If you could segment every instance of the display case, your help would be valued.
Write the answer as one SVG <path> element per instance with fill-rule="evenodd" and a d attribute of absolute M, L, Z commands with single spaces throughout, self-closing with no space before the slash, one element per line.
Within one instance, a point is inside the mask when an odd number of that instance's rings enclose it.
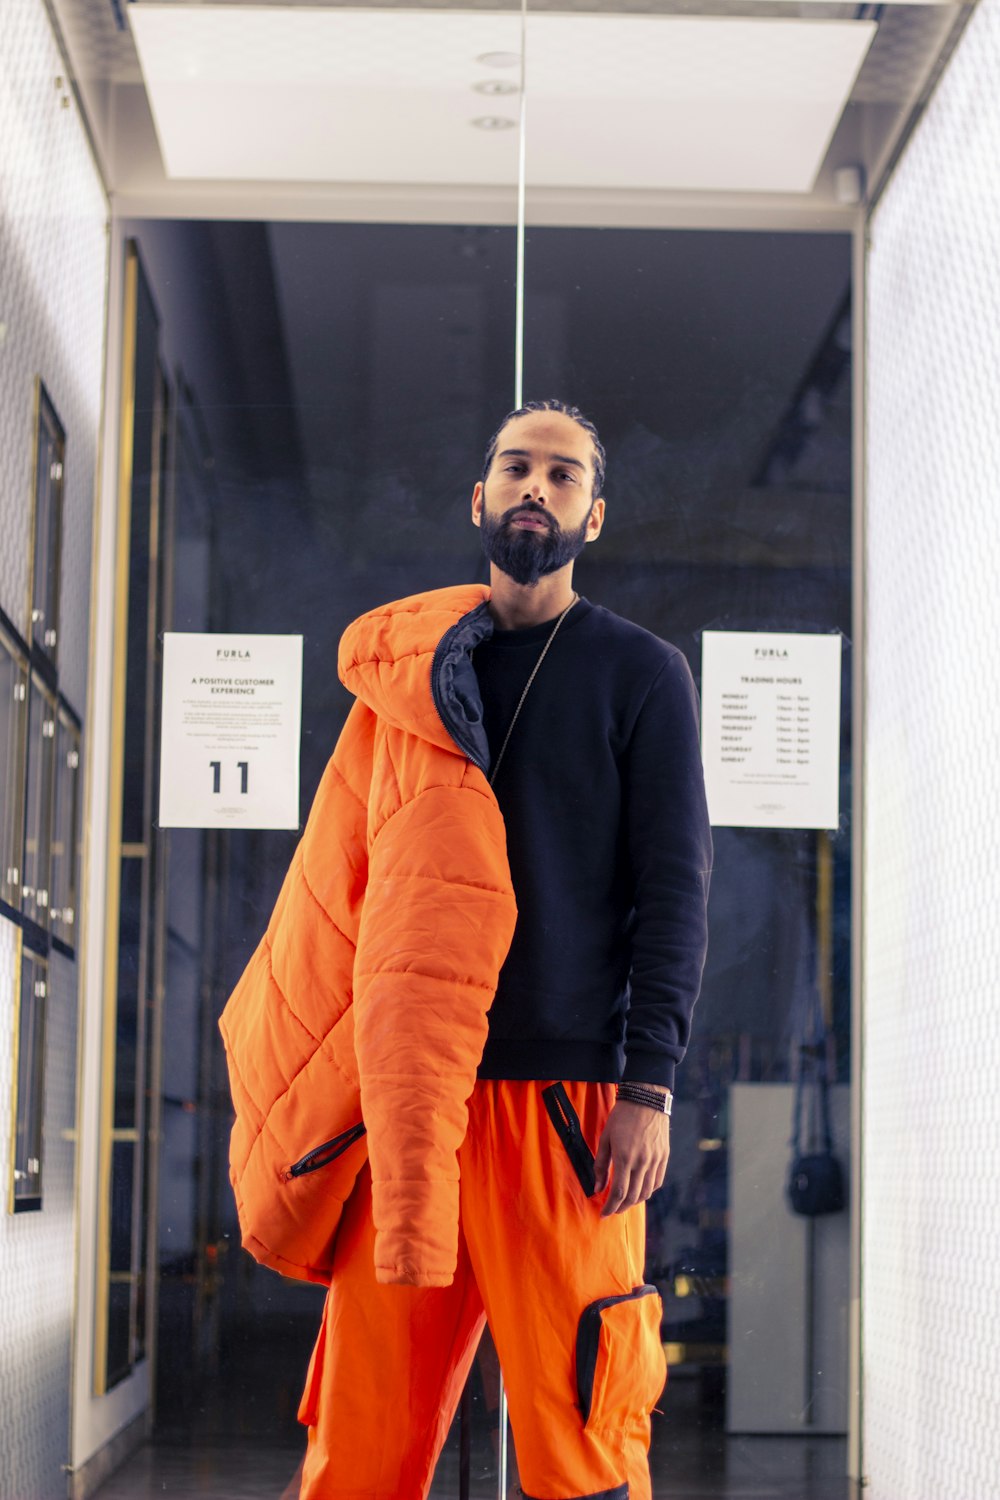
<path fill-rule="evenodd" d="M 9 1192 L 9 1210 L 15 1213 L 42 1209 L 42 1197 L 45 1019 L 48 974 L 46 960 L 23 946 L 23 936 L 19 934 L 16 980 L 17 1010 L 15 1021 L 15 1092 L 13 1101 L 12 1164 Z"/>
<path fill-rule="evenodd" d="M 55 696 L 34 670 L 30 676 L 28 696 L 28 758 L 26 784 L 24 859 L 20 910 L 31 921 L 47 931 L 50 919 L 50 882 L 52 851 L 53 801 L 57 713 Z"/>
<path fill-rule="evenodd" d="M 66 705 L 59 703 L 56 720 L 53 833 L 51 842 L 50 907 L 51 931 L 53 940 L 69 950 L 75 949 L 78 900 L 81 782 L 81 732 L 79 724 Z"/>
<path fill-rule="evenodd" d="M 28 659 L 13 631 L 7 631 L 0 625 L 0 791 L 0 900 L 11 908 L 20 909 L 23 857 L 28 705 Z"/>
<path fill-rule="evenodd" d="M 32 642 L 48 660 L 55 664 L 58 640 L 63 496 L 66 436 L 59 418 L 40 377 L 35 384 L 35 423 L 32 494 L 31 583 L 30 617 Z"/>

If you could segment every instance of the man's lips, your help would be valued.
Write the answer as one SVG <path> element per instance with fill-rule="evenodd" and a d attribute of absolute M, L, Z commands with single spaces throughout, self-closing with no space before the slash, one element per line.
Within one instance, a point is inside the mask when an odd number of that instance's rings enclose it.
<path fill-rule="evenodd" d="M 523 512 L 512 517 L 510 524 L 521 529 L 550 530 L 550 524 L 545 518 L 534 513 Z"/>

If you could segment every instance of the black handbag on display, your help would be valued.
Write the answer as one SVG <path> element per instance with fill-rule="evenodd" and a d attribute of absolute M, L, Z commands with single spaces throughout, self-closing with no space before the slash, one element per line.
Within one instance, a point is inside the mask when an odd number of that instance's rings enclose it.
<path fill-rule="evenodd" d="M 800 1064 L 795 1095 L 792 1144 L 793 1153 L 786 1186 L 786 1195 L 791 1210 L 796 1214 L 813 1217 L 840 1212 L 846 1207 L 846 1191 L 842 1167 L 833 1150 L 824 1044 L 820 1042 L 814 1045 L 803 1045 L 800 1049 Z M 809 1058 L 813 1064 L 812 1086 L 817 1092 L 823 1128 L 822 1149 L 802 1152 L 802 1115 L 806 1085 L 805 1072 Z"/>

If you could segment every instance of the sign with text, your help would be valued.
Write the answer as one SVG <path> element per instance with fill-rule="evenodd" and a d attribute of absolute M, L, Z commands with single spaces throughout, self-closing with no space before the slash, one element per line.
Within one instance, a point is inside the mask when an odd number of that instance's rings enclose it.
<path fill-rule="evenodd" d="M 711 824 L 718 826 L 833 829 L 839 824 L 840 683 L 842 642 L 839 634 L 814 634 L 705 631 L 702 638 L 702 754 Z"/>
<path fill-rule="evenodd" d="M 299 826 L 299 771 L 302 669 L 302 637 L 298 635 L 260 635 L 165 633 L 163 639 L 163 675 L 159 823 L 164 827 L 295 829 Z"/>

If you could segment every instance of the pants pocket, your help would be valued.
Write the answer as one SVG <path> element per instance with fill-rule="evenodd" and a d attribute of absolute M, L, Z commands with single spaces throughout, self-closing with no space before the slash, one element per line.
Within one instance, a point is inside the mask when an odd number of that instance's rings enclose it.
<path fill-rule="evenodd" d="M 583 1134 L 578 1116 L 569 1098 L 563 1083 L 557 1082 L 546 1087 L 542 1092 L 542 1099 L 547 1113 L 564 1147 L 583 1190 L 589 1198 L 596 1190 L 595 1158 Z"/>
<path fill-rule="evenodd" d="M 578 1403 L 586 1428 L 625 1427 L 635 1418 L 648 1415 L 662 1391 L 666 1372 L 660 1334 L 662 1303 L 656 1287 L 644 1283 L 629 1293 L 602 1298 L 585 1308 L 579 1320 L 576 1351 L 576 1371 Z"/>

